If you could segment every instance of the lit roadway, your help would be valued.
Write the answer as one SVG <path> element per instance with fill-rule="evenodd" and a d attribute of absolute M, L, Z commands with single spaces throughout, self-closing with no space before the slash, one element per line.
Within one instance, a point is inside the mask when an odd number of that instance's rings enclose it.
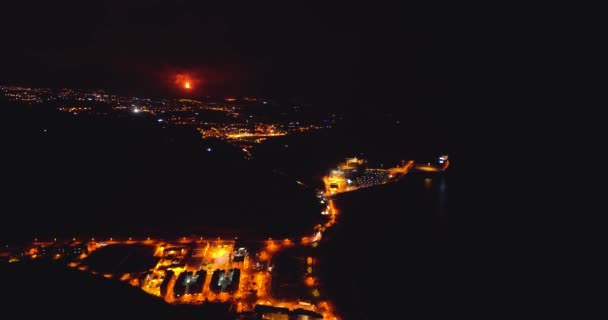
<path fill-rule="evenodd" d="M 296 245 L 309 246 L 318 246 L 322 239 L 322 233 L 334 224 L 339 211 L 334 205 L 331 195 L 341 192 L 347 192 L 355 189 L 342 190 L 331 187 L 335 182 L 344 187 L 344 182 L 338 176 L 324 177 L 326 189 L 320 202 L 327 207 L 321 212 L 328 218 L 325 224 L 314 226 L 310 235 L 302 237 L 297 244 L 289 239 L 275 240 L 271 239 L 263 240 L 264 247 L 258 252 L 245 255 L 243 261 L 234 261 L 236 238 L 229 240 L 185 237 L 171 241 L 148 238 L 142 239 L 127 238 L 123 239 L 92 239 L 83 240 L 71 239 L 73 244 L 86 244 L 90 253 L 107 245 L 124 244 L 141 244 L 155 246 L 154 257 L 160 258 L 158 264 L 151 270 L 150 275 L 142 284 L 135 275 L 125 274 L 120 275 L 102 274 L 107 278 L 115 278 L 135 286 L 141 286 L 142 290 L 152 295 L 161 296 L 160 286 L 167 270 L 173 270 L 175 274 L 168 284 L 164 298 L 167 303 L 203 303 L 207 301 L 234 301 L 237 312 L 253 311 L 256 304 L 293 309 L 300 308 L 322 314 L 324 319 L 339 319 L 332 311 L 332 304 L 328 301 L 318 301 L 314 303 L 295 301 L 284 301 L 273 298 L 271 294 L 271 261 L 274 254 L 284 248 Z M 234 293 L 224 292 L 215 293 L 210 289 L 213 270 L 229 270 L 237 267 L 241 273 L 238 287 Z M 200 270 L 205 270 L 206 275 L 201 292 L 187 292 L 182 296 L 173 295 L 177 277 L 183 272 L 191 271 L 195 273 Z M 442 156 L 443 165 L 417 164 L 411 160 L 398 167 L 387 169 L 391 177 L 401 178 L 411 170 L 430 172 L 440 172 L 448 169 L 449 161 L 446 156 Z M 304 281 L 304 285 L 309 287 L 314 297 L 319 295 L 313 271 L 314 258 L 307 257 L 307 276 Z M 41 242 L 36 239 L 29 250 L 30 258 L 37 258 L 36 248 L 42 245 L 46 246 L 58 241 Z M 88 266 L 82 264 L 83 254 L 79 259 L 69 262 L 69 266 L 84 271 L 90 270 Z M 174 264 L 176 258 L 183 263 Z M 61 259 L 60 254 L 52 258 Z"/>
<path fill-rule="evenodd" d="M 442 166 L 431 165 L 430 163 L 424 164 L 414 164 L 413 169 L 418 171 L 431 172 L 440 172 L 444 171 L 448 168 L 449 164 L 449 160 L 447 159 L 446 159 Z"/>
<path fill-rule="evenodd" d="M 154 246 L 154 256 L 160 259 L 151 272 L 149 278 L 141 283 L 135 274 L 99 274 L 107 278 L 113 278 L 141 288 L 149 294 L 163 298 L 167 303 L 188 304 L 201 304 L 207 302 L 234 302 L 237 312 L 243 312 L 252 311 L 257 304 L 294 309 L 299 308 L 316 312 L 323 315 L 324 319 L 339 319 L 331 310 L 331 304 L 327 301 L 321 301 L 316 304 L 302 303 L 298 300 L 292 301 L 274 299 L 271 294 L 271 271 L 268 266 L 274 254 L 283 248 L 299 245 L 318 245 L 320 229 L 324 230 L 332 225 L 337 212 L 331 200 L 328 211 L 329 221 L 323 226 L 315 226 L 310 236 L 304 236 L 297 244 L 289 239 L 274 240 L 270 238 L 262 241 L 264 245 L 256 255 L 256 260 L 245 255 L 244 261 L 233 261 L 236 240 L 225 240 L 217 238 L 208 239 L 184 237 L 173 241 L 169 241 L 151 238 L 139 239 L 129 238 L 125 239 L 109 238 L 104 240 L 93 238 L 85 240 L 72 239 L 72 243 L 82 243 L 86 244 L 90 254 L 94 251 L 109 245 L 116 245 L 120 244 L 131 245 L 136 244 Z M 213 292 L 210 285 L 213 271 L 217 269 L 228 270 L 237 267 L 241 272 L 238 289 L 234 293 L 224 292 Z M 206 275 L 201 292 L 187 292 L 181 296 L 176 296 L 174 292 L 177 278 L 181 272 L 205 270 Z M 191 266 L 187 264 L 171 265 L 169 257 L 187 260 L 192 246 L 200 256 L 200 265 Z M 69 262 L 68 266 L 98 274 L 81 262 L 87 256 L 83 254 L 79 259 Z M 161 295 L 160 286 L 165 276 L 165 270 L 173 270 L 175 273 L 168 283 L 165 296 Z M 32 241 L 32 248 L 42 245 L 50 245 L 58 240 L 48 242 Z M 62 258 L 56 255 L 55 259 Z"/>

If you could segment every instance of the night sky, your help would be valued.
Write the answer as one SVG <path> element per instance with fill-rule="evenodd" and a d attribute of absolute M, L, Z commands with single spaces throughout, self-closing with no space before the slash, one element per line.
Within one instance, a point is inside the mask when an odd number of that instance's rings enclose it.
<path fill-rule="evenodd" d="M 362 4 L 350 3 L 313 5 L 309 2 L 236 2 L 232 5 L 219 5 L 217 1 L 140 1 L 122 0 L 92 1 L 34 1 L 25 0 L 5 3 L 0 16 L 0 27 L 4 30 L 0 66 L 0 83 L 50 87 L 91 87 L 144 95 L 171 95 L 180 94 L 175 78 L 184 75 L 195 80 L 194 94 L 205 96 L 262 96 L 338 102 L 345 106 L 361 101 L 421 101 L 449 99 L 467 89 L 466 83 L 479 82 L 484 57 L 492 49 L 484 45 L 498 36 L 485 28 L 493 18 L 492 13 L 480 16 L 462 7 L 426 7 L 375 2 Z"/>

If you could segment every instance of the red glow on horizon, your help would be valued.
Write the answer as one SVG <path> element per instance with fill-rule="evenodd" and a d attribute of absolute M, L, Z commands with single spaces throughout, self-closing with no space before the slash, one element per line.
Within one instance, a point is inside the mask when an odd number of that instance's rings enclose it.
<path fill-rule="evenodd" d="M 201 81 L 201 79 L 196 75 L 192 73 L 186 72 L 182 73 L 175 73 L 171 76 L 173 84 L 180 88 L 187 90 L 193 90 L 200 85 Z"/>

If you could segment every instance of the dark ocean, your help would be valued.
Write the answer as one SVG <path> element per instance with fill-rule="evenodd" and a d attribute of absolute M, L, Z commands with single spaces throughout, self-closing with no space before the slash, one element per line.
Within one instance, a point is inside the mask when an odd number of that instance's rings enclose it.
<path fill-rule="evenodd" d="M 274 159 L 273 165 L 320 189 L 321 177 L 345 158 L 357 156 L 367 159 L 371 167 L 391 167 L 403 160 L 413 160 L 418 163 L 435 162 L 440 155 L 449 154 L 451 166 L 444 172 L 429 173 L 412 171 L 397 182 L 357 190 L 335 196 L 334 203 L 338 210 L 337 223 L 323 233 L 323 237 L 313 255 L 320 261 L 315 267 L 320 283 L 320 299 L 332 301 L 336 312 L 346 320 L 358 319 L 444 318 L 464 314 L 475 308 L 462 292 L 455 291 L 454 275 L 462 268 L 452 254 L 455 244 L 450 237 L 450 219 L 455 212 L 457 217 L 463 206 L 458 198 L 465 182 L 456 133 L 446 134 L 440 126 L 436 131 L 425 134 L 421 125 L 404 121 L 397 123 L 389 117 L 370 117 L 366 118 L 372 126 L 364 130 L 366 121 L 350 121 L 332 131 L 316 133 L 308 136 L 274 141 L 260 147 L 259 153 L 268 153 L 266 164 Z M 277 150 L 281 144 L 289 144 L 289 150 L 276 162 L 276 153 L 264 149 Z M 288 166 L 305 157 L 307 165 Z"/>
<path fill-rule="evenodd" d="M 345 319 L 377 319 L 382 314 L 391 314 L 397 317 L 428 315 L 432 317 L 442 315 L 448 306 L 450 290 L 449 231 L 448 224 L 450 215 L 449 198 L 452 176 L 445 172 L 440 174 L 410 173 L 397 183 L 364 189 L 338 196 L 335 202 L 339 212 L 338 222 L 328 231 L 319 247 L 320 272 L 327 296 L 335 302 L 338 313 L 344 315 Z"/>

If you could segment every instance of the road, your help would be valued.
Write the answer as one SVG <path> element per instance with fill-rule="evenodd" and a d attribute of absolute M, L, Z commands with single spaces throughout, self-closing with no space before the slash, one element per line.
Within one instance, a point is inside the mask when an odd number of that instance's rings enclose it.
<path fill-rule="evenodd" d="M 267 239 L 259 242 L 264 244 L 258 252 L 252 252 L 245 256 L 244 261 L 234 261 L 235 253 L 235 240 L 209 239 L 184 237 L 170 241 L 149 238 L 141 239 L 128 238 L 124 239 L 112 238 L 103 240 L 94 238 L 83 240 L 73 239 L 64 241 L 65 245 L 86 245 L 89 254 L 106 246 L 119 244 L 130 245 L 136 244 L 154 246 L 154 257 L 160 258 L 157 264 L 150 272 L 147 282 L 140 284 L 134 274 L 104 275 L 108 278 L 118 279 L 140 287 L 150 295 L 161 296 L 159 286 L 168 269 L 176 273 L 167 286 L 167 293 L 164 298 L 167 303 L 176 303 L 201 304 L 207 301 L 233 301 L 239 312 L 253 311 L 256 304 L 293 309 L 301 308 L 322 314 L 324 319 L 339 320 L 338 316 L 334 314 L 332 304 L 328 301 L 303 302 L 299 300 L 291 301 L 278 300 L 272 297 L 271 286 L 271 263 L 273 255 L 283 248 L 296 245 L 309 246 L 318 246 L 322 241 L 322 233 L 333 226 L 340 210 L 334 206 L 331 196 L 339 192 L 331 187 L 332 183 L 345 183 L 335 175 L 334 178 L 324 177 L 326 188 L 319 200 L 328 207 L 321 213 L 327 216 L 327 222 L 313 227 L 310 234 L 301 238 L 301 242 L 297 244 L 288 239 L 280 240 Z M 188 293 L 176 298 L 174 292 L 176 279 L 181 273 L 190 271 L 194 273 L 199 270 L 206 270 L 206 276 L 201 293 Z M 211 290 L 211 280 L 214 270 L 229 270 L 235 268 L 240 269 L 240 278 L 232 281 L 239 281 L 239 286 L 234 293 L 222 292 L 216 293 Z M 411 160 L 398 167 L 387 169 L 389 176 L 401 178 L 411 170 L 430 172 L 444 172 L 450 164 L 446 156 L 442 156 L 443 166 L 415 163 Z M 62 242 L 57 240 L 42 242 L 35 239 L 28 251 L 33 259 L 38 255 L 36 248 L 45 247 Z M 92 272 L 88 266 L 81 264 L 87 256 L 83 254 L 78 259 L 70 261 L 68 265 L 83 271 Z M 355 190 L 355 188 L 343 188 L 343 192 Z M 313 281 L 311 290 L 315 290 Z M 199 259 L 193 262 L 194 258 Z"/>

